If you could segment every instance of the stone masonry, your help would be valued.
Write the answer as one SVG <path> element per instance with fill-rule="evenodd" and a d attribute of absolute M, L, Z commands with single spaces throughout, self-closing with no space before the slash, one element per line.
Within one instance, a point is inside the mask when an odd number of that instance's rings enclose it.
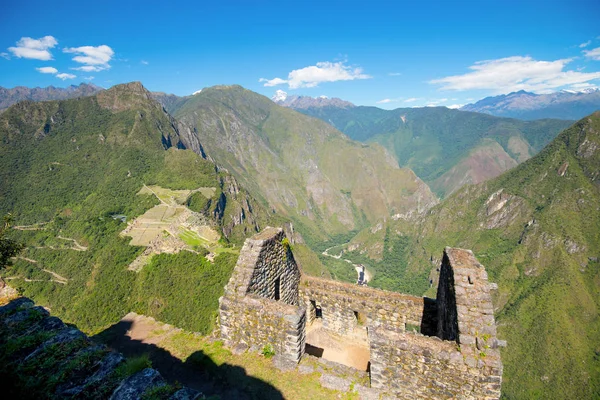
<path fill-rule="evenodd" d="M 304 351 L 306 311 L 304 306 L 299 305 L 299 291 L 300 271 L 295 261 L 282 229 L 267 228 L 252 238 L 246 240 L 231 278 L 225 288 L 225 293 L 219 300 L 219 308 L 221 335 L 225 344 L 233 348 L 261 350 L 271 346 L 276 354 L 280 354 L 298 363 Z"/>
<path fill-rule="evenodd" d="M 402 399 L 456 398 L 463 399 L 498 399 L 501 393 L 502 369 L 487 273 L 470 250 L 448 248 L 444 250 L 436 300 L 418 297 L 301 275 L 283 231 L 275 228 L 267 228 L 244 243 L 236 267 L 220 301 L 221 336 L 226 345 L 237 350 L 251 349 L 258 351 L 269 345 L 280 355 L 297 363 L 304 353 L 306 329 L 319 316 L 323 328 L 349 339 L 356 328 L 366 330 L 370 355 L 370 386 L 389 396 Z"/>

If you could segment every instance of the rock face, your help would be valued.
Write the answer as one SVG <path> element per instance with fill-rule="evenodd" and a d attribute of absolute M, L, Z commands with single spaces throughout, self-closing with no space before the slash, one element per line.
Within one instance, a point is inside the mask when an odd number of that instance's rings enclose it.
<path fill-rule="evenodd" d="M 411 170 L 398 167 L 398 162 L 380 146 L 354 142 L 326 123 L 277 105 L 268 99 L 238 86 L 219 86 L 206 89 L 178 104 L 174 116 L 184 123 L 194 127 L 208 155 L 222 168 L 227 170 L 255 198 L 264 200 L 270 208 L 287 217 L 316 236 L 324 238 L 330 234 L 343 233 L 361 226 L 365 220 L 373 222 L 397 213 L 423 213 L 438 202 L 429 189 Z"/>
<path fill-rule="evenodd" d="M 128 376 L 124 367 L 125 359 L 121 354 L 110 350 L 105 346 L 96 344 L 80 331 L 64 324 L 60 319 L 53 317 L 43 308 L 35 305 L 30 299 L 21 297 L 0 308 L 0 377 L 3 384 L 3 395 L 8 398 L 81 398 L 102 399 L 109 398 L 117 400 L 138 399 L 157 388 L 164 387 L 163 394 L 170 399 L 194 399 L 200 397 L 200 393 L 186 388 L 178 391 L 168 386 L 158 371 L 148 368 Z"/>
<path fill-rule="evenodd" d="M 285 258 L 285 235 L 281 229 L 268 228 L 261 233 L 246 241 L 231 279 L 226 287 L 226 293 L 220 300 L 221 336 L 227 345 L 237 351 L 245 349 L 262 350 L 268 347 L 284 359 L 296 362 L 303 356 L 306 325 L 320 318 L 323 328 L 343 337 L 351 338 L 357 328 L 364 329 L 369 342 L 371 387 L 385 395 L 403 399 L 429 399 L 434 398 L 499 399 L 503 368 L 500 358 L 489 285 L 485 270 L 469 250 L 446 248 L 443 256 L 437 301 L 319 279 L 300 276 L 290 251 Z M 321 385 L 336 390 L 349 391 L 350 381 L 324 374 L 321 378 Z M 406 331 L 410 324 L 418 326 L 421 333 Z M 297 307 L 298 299 L 306 306 Z"/>

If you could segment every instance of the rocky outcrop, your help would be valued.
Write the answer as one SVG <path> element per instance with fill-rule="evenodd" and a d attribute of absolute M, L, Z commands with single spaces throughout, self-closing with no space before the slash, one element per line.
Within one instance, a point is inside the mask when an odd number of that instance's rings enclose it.
<path fill-rule="evenodd" d="M 139 399 L 155 390 L 160 389 L 162 398 L 191 400 L 201 397 L 200 393 L 187 388 L 179 390 L 168 385 L 157 370 L 147 368 L 134 373 L 128 372 L 127 362 L 122 355 L 94 342 L 79 330 L 63 323 L 60 319 L 53 317 L 43 308 L 35 305 L 30 299 L 21 297 L 0 308 L 0 378 L 3 394 L 7 398 L 31 399 L 36 398 L 58 399 L 77 398 L 103 399 L 110 398 L 116 400 Z"/>

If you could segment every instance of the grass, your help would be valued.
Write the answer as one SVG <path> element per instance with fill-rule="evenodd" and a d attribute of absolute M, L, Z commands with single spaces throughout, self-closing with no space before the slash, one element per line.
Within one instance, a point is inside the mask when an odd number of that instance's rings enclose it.
<path fill-rule="evenodd" d="M 253 381 L 257 379 L 271 386 L 280 391 L 284 398 L 298 400 L 329 399 L 356 399 L 356 393 L 342 393 L 321 387 L 319 381 L 320 373 L 300 374 L 297 370 L 282 372 L 274 367 L 270 358 L 257 353 L 248 352 L 240 355 L 234 355 L 219 341 L 212 341 L 199 335 L 185 332 L 179 332 L 169 336 L 158 345 L 171 353 L 171 355 L 185 362 L 193 362 L 205 368 L 208 366 L 211 377 L 228 382 L 228 384 L 252 394 Z M 245 372 L 242 376 L 234 375 L 236 380 L 228 380 L 232 377 L 224 376 L 235 367 L 242 368 Z M 365 385 L 367 382 L 358 382 Z"/>
<path fill-rule="evenodd" d="M 152 364 L 148 354 L 146 353 L 137 356 L 128 358 L 123 364 L 119 366 L 117 372 L 120 376 L 125 377 L 130 376 L 147 368 L 151 368 Z"/>

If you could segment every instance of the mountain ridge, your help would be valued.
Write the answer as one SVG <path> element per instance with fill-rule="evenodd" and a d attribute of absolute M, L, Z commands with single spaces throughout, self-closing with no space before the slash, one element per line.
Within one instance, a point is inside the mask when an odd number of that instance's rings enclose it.
<path fill-rule="evenodd" d="M 600 109 L 600 89 L 592 88 L 579 91 L 564 90 L 547 94 L 537 94 L 524 91 L 513 92 L 505 95 L 487 97 L 474 103 L 463 106 L 460 110 L 479 112 L 502 117 L 509 117 L 529 120 L 547 118 L 554 118 L 570 120 L 576 120 L 584 117 Z"/>
<path fill-rule="evenodd" d="M 331 233 L 343 233 L 356 228 L 366 220 L 373 220 L 377 217 L 416 208 L 422 211 L 435 203 L 435 198 L 426 186 L 411 171 L 399 169 L 396 162 L 381 148 L 353 142 L 342 133 L 319 120 L 311 118 L 275 104 L 267 98 L 235 85 L 208 88 L 184 102 L 174 113 L 177 118 L 196 128 L 207 150 L 221 166 L 226 168 L 255 193 L 262 193 L 267 204 L 286 215 L 313 226 L 321 219 L 329 222 L 319 228 Z M 380 171 L 382 178 L 377 178 L 374 171 Z"/>
<path fill-rule="evenodd" d="M 537 153 L 563 129 L 571 125 L 573 121 L 553 120 L 523 121 L 492 116 L 487 114 L 449 109 L 445 107 L 403 108 L 385 110 L 375 107 L 358 106 L 353 108 L 323 107 L 315 107 L 296 110 L 302 113 L 321 119 L 345 133 L 352 139 L 368 143 L 378 142 L 397 159 L 400 166 L 410 168 L 442 198 L 457 190 L 463 183 L 477 183 L 493 178 L 507 169 Z M 486 159 L 494 161 L 494 168 L 486 168 L 475 155 L 491 151 L 485 140 L 495 140 L 499 146 L 495 146 L 496 151 Z M 453 177 L 452 169 L 461 166 L 471 166 L 464 170 L 469 178 L 465 181 L 460 177 Z M 507 160 L 507 156 L 515 161 Z"/>
<path fill-rule="evenodd" d="M 63 88 L 58 88 L 53 86 L 29 88 L 24 86 L 18 86 L 11 89 L 0 87 L 0 113 L 12 105 L 20 101 L 28 100 L 33 101 L 37 101 L 60 100 L 79 97 L 90 96 L 105 89 L 90 83 L 82 83 L 77 86 L 73 85 Z"/>
<path fill-rule="evenodd" d="M 410 219 L 388 220 L 363 231 L 342 249 L 344 258 L 366 264 L 374 273 L 373 283 L 388 276 L 386 255 L 391 247 L 404 262 L 402 272 L 405 280 L 414 281 L 414 287 L 426 287 L 425 278 L 435 283 L 440 260 L 436 252 L 440 246 L 453 246 L 472 249 L 498 287 L 493 297 L 499 336 L 508 341 L 508 348 L 501 350 L 504 365 L 503 396 L 510 398 L 596 398 L 600 392 L 600 284 L 600 236 L 598 232 L 600 215 L 600 112 L 595 112 L 563 131 L 537 155 L 494 179 L 475 185 L 464 186 L 423 215 Z M 433 295 L 430 288 L 425 295 Z"/>

